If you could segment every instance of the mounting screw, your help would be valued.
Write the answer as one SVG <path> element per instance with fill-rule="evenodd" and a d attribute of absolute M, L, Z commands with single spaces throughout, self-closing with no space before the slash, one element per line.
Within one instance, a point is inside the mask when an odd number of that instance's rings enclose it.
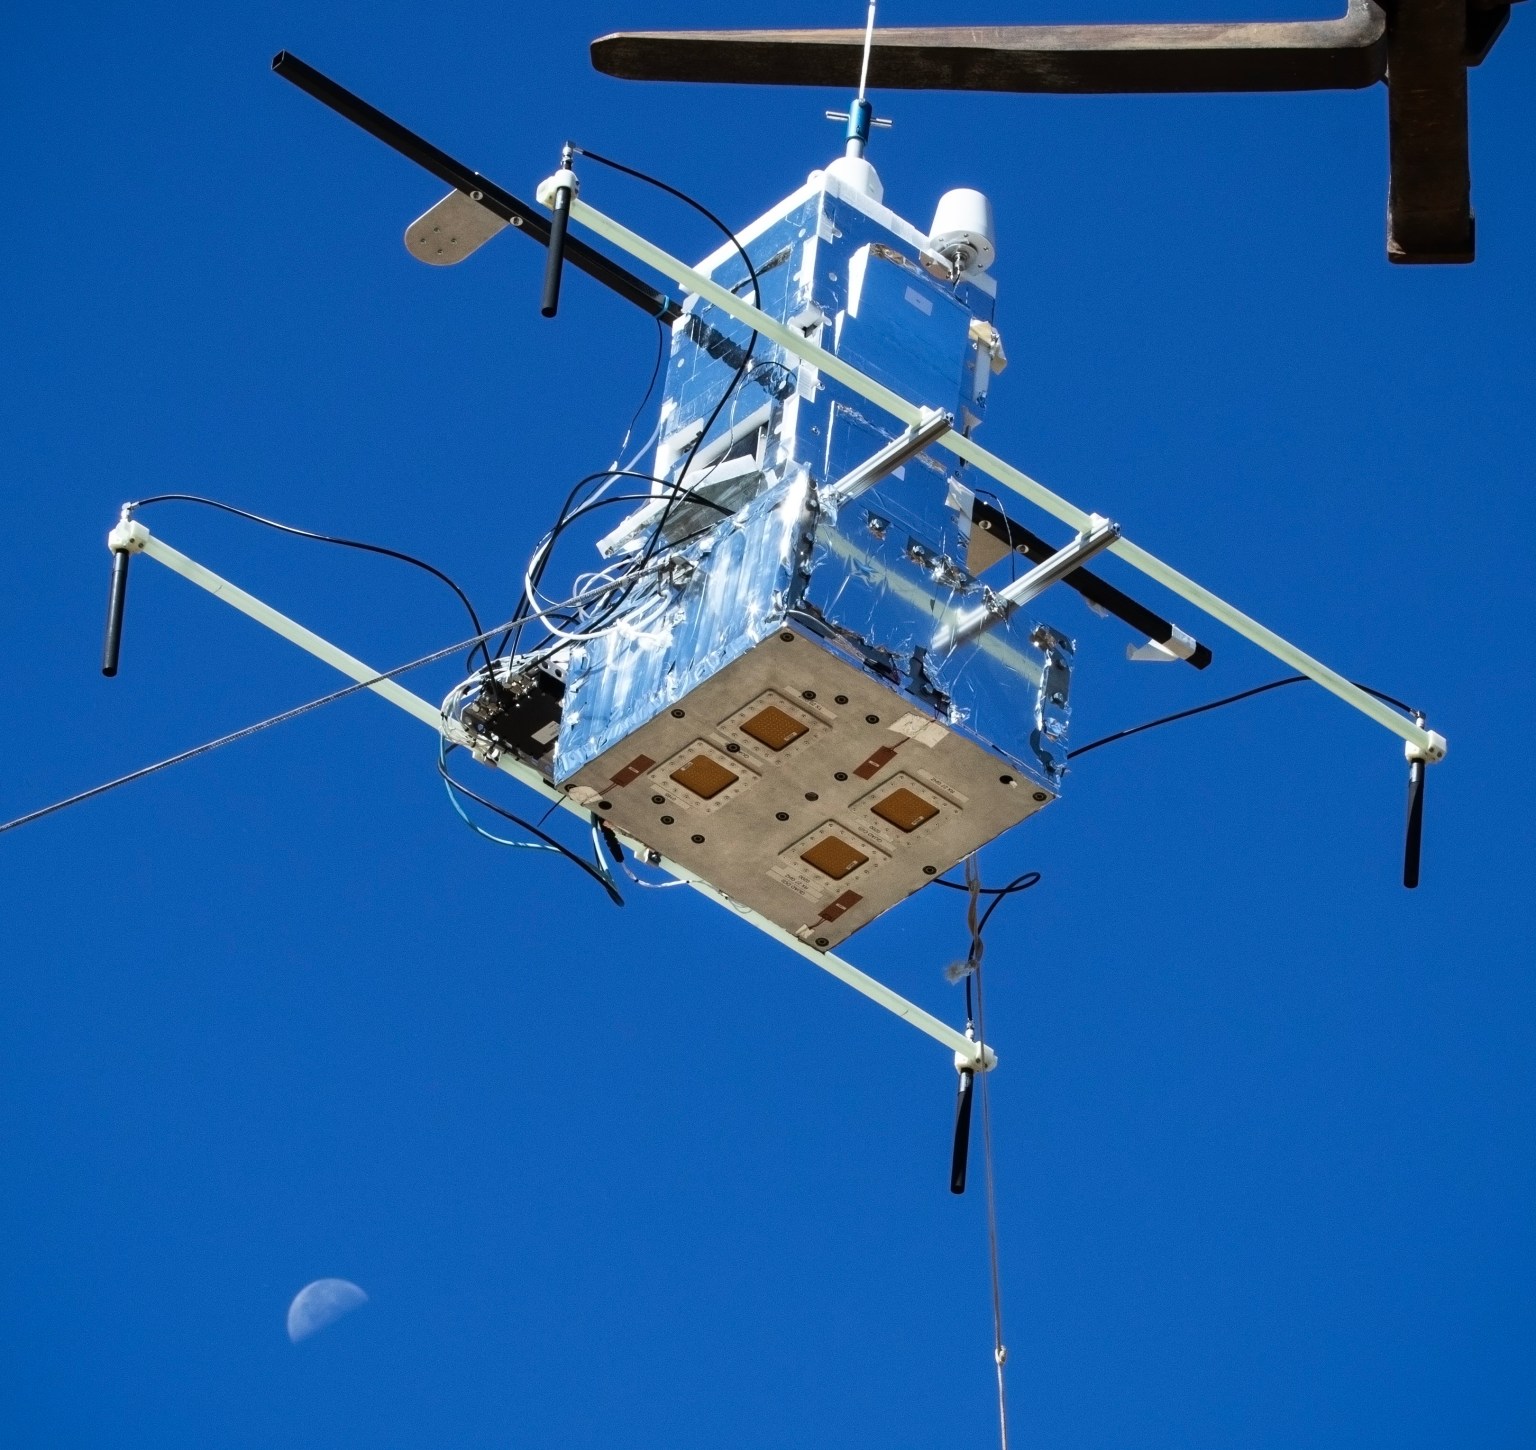
<path fill-rule="evenodd" d="M 675 708 L 670 711 L 672 718 L 681 719 L 685 717 L 685 711 L 680 708 Z"/>
<path fill-rule="evenodd" d="M 1010 786 L 1014 784 L 1014 777 L 1009 774 L 1003 774 L 999 776 L 999 783 Z"/>
<path fill-rule="evenodd" d="M 811 791 L 805 793 L 804 799 L 811 802 L 817 801 L 819 798 L 818 792 Z"/>
<path fill-rule="evenodd" d="M 690 838 L 693 844 L 702 844 L 706 841 L 704 835 L 700 834 L 693 834 Z"/>
<path fill-rule="evenodd" d="M 795 637 L 793 633 L 788 631 L 780 633 L 780 640 L 787 643 L 789 642 L 793 642 Z"/>
<path fill-rule="evenodd" d="M 817 947 L 824 948 L 829 945 L 829 939 L 825 937 L 818 937 L 814 940 Z"/>
<path fill-rule="evenodd" d="M 1045 803 L 1049 798 L 1048 793 L 1041 791 L 1037 791 L 1033 793 L 1033 800 L 1037 803 Z"/>
<path fill-rule="evenodd" d="M 669 826 L 674 823 L 675 819 L 672 815 L 662 815 L 660 819 L 661 824 Z"/>
<path fill-rule="evenodd" d="M 816 699 L 816 692 L 813 690 L 804 690 L 802 693 L 802 698 L 808 701 L 812 701 Z"/>
<path fill-rule="evenodd" d="M 835 695 L 835 703 L 839 705 L 847 705 L 849 702 L 849 697 L 843 694 Z"/>
<path fill-rule="evenodd" d="M 728 753 L 736 754 L 740 752 L 741 746 L 735 742 L 729 742 L 725 747 Z"/>
<path fill-rule="evenodd" d="M 665 797 L 660 795 L 653 795 L 651 798 L 651 802 L 656 805 L 661 805 L 665 804 Z"/>
<path fill-rule="evenodd" d="M 848 778 L 847 772 L 839 771 L 834 773 L 834 779 L 840 782 L 846 782 Z"/>
<path fill-rule="evenodd" d="M 930 865 L 923 867 L 923 873 L 928 876 L 933 876 L 937 875 L 937 868 Z"/>
<path fill-rule="evenodd" d="M 880 723 L 880 716 L 873 714 L 869 714 L 865 716 L 866 723 L 873 725 Z"/>
<path fill-rule="evenodd" d="M 776 821 L 786 822 L 791 818 L 787 812 L 780 811 L 775 814 Z"/>

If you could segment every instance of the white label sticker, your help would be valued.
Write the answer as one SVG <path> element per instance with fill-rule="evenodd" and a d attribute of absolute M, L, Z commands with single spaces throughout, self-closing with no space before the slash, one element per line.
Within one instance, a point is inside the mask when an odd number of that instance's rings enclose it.
<path fill-rule="evenodd" d="M 916 743 L 931 748 L 948 735 L 948 728 L 917 713 L 908 713 L 896 720 L 889 728 L 894 732 L 911 739 Z"/>
<path fill-rule="evenodd" d="M 909 285 L 905 290 L 905 300 L 926 315 L 931 315 L 933 310 L 933 300 Z"/>

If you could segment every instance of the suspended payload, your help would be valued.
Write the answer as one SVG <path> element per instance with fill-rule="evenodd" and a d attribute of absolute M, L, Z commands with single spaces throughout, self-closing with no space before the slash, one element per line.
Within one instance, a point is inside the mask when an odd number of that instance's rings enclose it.
<path fill-rule="evenodd" d="M 834 944 L 1053 799 L 1061 789 L 1073 645 L 1063 633 L 1020 612 L 1004 612 L 968 561 L 972 519 L 964 473 L 925 447 L 953 425 L 973 431 L 983 418 L 993 372 L 995 283 L 970 264 L 939 280 L 923 266 L 931 238 L 884 206 L 863 182 L 829 166 L 704 261 L 699 270 L 930 410 L 930 422 L 911 431 L 784 349 L 752 338 L 751 330 L 695 296 L 674 323 L 653 467 L 655 497 L 602 540 L 603 555 L 636 573 L 619 610 L 600 601 L 562 628 L 570 643 L 539 653 L 533 689 L 519 659 L 499 661 L 495 683 L 473 682 L 454 702 L 490 747 L 519 748 L 521 704 L 500 707 L 487 694 L 541 702 L 560 681 L 559 733 L 527 754 L 578 802 L 818 948 Z M 991 627 L 946 639 L 947 622 L 975 611 Z"/>

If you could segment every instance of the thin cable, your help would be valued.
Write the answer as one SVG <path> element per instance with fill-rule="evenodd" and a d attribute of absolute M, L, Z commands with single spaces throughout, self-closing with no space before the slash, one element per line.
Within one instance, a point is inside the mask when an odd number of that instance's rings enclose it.
<path fill-rule="evenodd" d="M 612 883 L 587 861 L 557 839 L 530 822 L 482 796 L 452 776 L 441 760 L 438 765 L 440 776 L 466 797 L 537 837 L 576 865 L 595 880 L 618 906 L 624 906 L 623 900 Z"/>
<path fill-rule="evenodd" d="M 1122 730 L 1066 752 L 1068 760 L 1072 759 L 1123 739 L 1172 723 L 1237 703 L 1264 693 L 1294 684 L 1307 682 L 1308 676 L 1293 675 L 1268 682 L 1220 699 L 1212 701 Z M 1415 708 L 1386 693 L 1357 681 L 1350 681 L 1359 689 L 1379 700 L 1416 717 L 1421 715 Z"/>
<path fill-rule="evenodd" d="M 984 932 L 992 914 L 1004 900 L 1039 883 L 1040 872 L 1025 872 L 1001 888 L 983 887 L 975 853 L 965 858 L 963 883 L 939 879 L 939 884 L 967 892 L 967 926 L 971 941 L 966 958 L 949 969 L 951 980 L 964 977 L 966 997 L 966 1033 L 984 1045 L 988 1041 L 985 1023 L 983 967 L 985 948 Z M 987 1205 L 987 1226 L 1000 1438 L 1001 1450 L 1007 1450 L 1006 1347 L 1004 1336 L 995 1166 L 990 1123 L 990 1074 L 984 1063 L 980 1066 L 983 1146 Z M 992 898 L 984 910 L 979 909 L 983 896 Z"/>
<path fill-rule="evenodd" d="M 617 469 L 630 441 L 633 431 L 652 396 L 665 358 L 669 332 L 657 317 L 657 350 L 652 372 L 646 390 L 629 423 L 617 451 L 612 466 Z"/>
<path fill-rule="evenodd" d="M 1004 1338 L 995 1167 L 990 1121 L 990 1071 L 980 1071 L 981 1083 L 982 1130 L 987 1212 L 987 1225 L 994 1336 L 994 1349 L 998 1402 L 1000 1450 L 1008 1450 L 1006 1386 L 1005 1382 L 1006 1346 Z M 982 961 L 978 958 L 973 975 L 975 979 L 978 1039 L 983 1045 L 986 1041 Z"/>
<path fill-rule="evenodd" d="M 657 188 L 683 202 L 708 220 L 721 231 L 738 253 L 753 284 L 753 305 L 761 308 L 761 288 L 758 274 L 746 250 L 734 232 L 712 211 L 690 195 L 654 176 L 576 145 L 574 151 L 600 164 Z M 740 364 L 718 403 L 689 449 L 675 480 L 680 486 L 689 471 L 701 445 L 751 366 L 759 335 L 753 328 Z M 648 563 L 658 544 L 664 538 L 664 530 L 676 498 L 674 494 L 664 507 L 640 562 Z"/>
<path fill-rule="evenodd" d="M 445 776 L 444 783 L 445 792 L 455 812 L 469 829 L 482 839 L 507 848 L 532 850 L 544 852 L 553 852 L 555 848 L 543 843 L 507 839 L 484 829 L 465 811 L 455 791 L 455 783 Z M 452 747 L 446 736 L 439 736 L 439 761 L 440 769 L 446 765 L 447 754 Z"/>
<path fill-rule="evenodd" d="M 483 641 L 502 627 L 495 628 L 362 681 L 355 682 L 330 693 L 246 727 L 197 746 L 1 824 L 0 833 L 8 832 L 105 794 L 113 790 L 234 743 L 387 680 L 458 653 Z"/>
<path fill-rule="evenodd" d="M 331 536 L 295 527 L 207 497 L 182 493 L 167 493 L 138 500 L 125 506 L 130 512 L 149 505 L 167 502 L 187 502 L 213 508 L 292 536 L 389 557 L 416 567 L 439 579 L 453 591 L 465 608 L 480 639 L 479 648 L 489 666 L 492 660 L 485 643 L 486 636 L 476 610 L 466 593 L 454 580 L 431 564 L 415 556 L 383 546 L 337 536 Z"/>

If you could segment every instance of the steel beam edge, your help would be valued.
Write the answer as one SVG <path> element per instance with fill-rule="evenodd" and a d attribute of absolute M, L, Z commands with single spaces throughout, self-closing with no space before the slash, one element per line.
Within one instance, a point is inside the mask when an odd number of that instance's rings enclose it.
<path fill-rule="evenodd" d="M 572 205 L 571 217 L 633 256 L 848 387 L 910 426 L 916 424 L 923 410 L 834 355 L 578 198 Z M 1444 753 L 1441 741 L 1313 657 L 1123 536 L 1108 549 L 1134 568 L 1318 684 L 1421 751 Z M 955 430 L 939 438 L 936 443 L 1081 533 L 1090 528 L 1092 516 Z M 538 189 L 539 200 L 547 204 L 549 181 Z"/>
<path fill-rule="evenodd" d="M 146 529 L 141 552 L 362 685 L 455 743 L 464 744 L 447 725 L 441 710 L 371 667 L 160 540 Z M 762 916 L 727 897 L 681 865 L 663 857 L 654 864 L 710 899 L 954 1052 L 959 1060 L 976 1068 L 991 1069 L 998 1061 L 996 1053 L 933 1016 L 858 968 L 831 953 L 818 951 Z M 497 765 L 504 773 L 586 822 L 591 815 L 529 767 L 503 754 Z M 650 848 L 616 830 L 618 838 L 649 862 Z"/>

